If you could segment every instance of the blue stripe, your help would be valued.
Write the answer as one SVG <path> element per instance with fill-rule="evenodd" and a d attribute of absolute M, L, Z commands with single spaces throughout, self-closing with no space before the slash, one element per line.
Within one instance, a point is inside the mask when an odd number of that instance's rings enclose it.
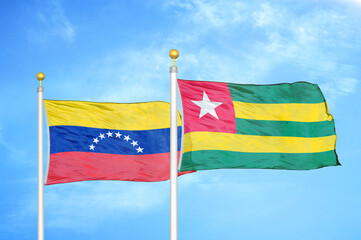
<path fill-rule="evenodd" d="M 132 155 L 153 154 L 170 152 L 170 128 L 161 129 L 145 130 L 136 131 L 114 130 L 94 128 L 74 126 L 52 126 L 49 128 L 50 136 L 50 154 L 62 152 L 69 152 L 73 151 L 78 152 L 91 152 L 117 154 Z M 182 129 L 179 125 L 178 130 L 178 151 L 180 150 Z M 138 147 L 143 148 L 142 152 L 136 152 Z M 133 146 L 131 143 L 136 140 L 138 145 Z M 122 135 L 119 137 L 115 136 L 118 131 Z M 129 136 L 130 140 L 126 141 L 124 136 Z M 90 150 L 90 145 L 94 145 L 94 150 Z M 113 133 L 110 138 L 107 134 L 108 132 Z M 104 138 L 100 139 L 100 134 L 104 134 Z M 99 142 L 95 144 L 94 139 L 97 139 Z"/>

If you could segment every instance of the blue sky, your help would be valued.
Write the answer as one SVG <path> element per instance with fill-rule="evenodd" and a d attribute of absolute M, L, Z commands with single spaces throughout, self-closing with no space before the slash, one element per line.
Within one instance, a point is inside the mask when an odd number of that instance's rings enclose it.
<path fill-rule="evenodd" d="M 179 70 L 178 77 L 185 79 L 263 84 L 302 81 L 307 81 L 319 84 L 328 102 L 336 123 L 337 151 L 342 166 L 307 171 L 255 170 L 214 170 L 202 171 L 179 178 L 179 239 L 189 240 L 196 239 L 218 240 L 223 239 L 329 239 L 361 239 L 361 150 L 360 143 L 361 33 L 361 0 L 292 1 L 288 0 L 260 1 L 210 1 L 206 0 L 160 1 L 21 1 L 17 0 L 0 2 L 0 68 L 1 72 L 0 119 L 0 239 L 35 239 L 37 234 L 37 123 L 36 72 L 45 72 L 45 98 L 63 100 L 109 101 L 114 102 L 169 101 L 169 67 L 172 63 L 167 52 L 176 47 L 180 53 L 177 63 Z M 96 181 L 56 185 L 45 187 L 45 239 L 169 239 L 169 182 L 145 183 L 106 181 Z"/>

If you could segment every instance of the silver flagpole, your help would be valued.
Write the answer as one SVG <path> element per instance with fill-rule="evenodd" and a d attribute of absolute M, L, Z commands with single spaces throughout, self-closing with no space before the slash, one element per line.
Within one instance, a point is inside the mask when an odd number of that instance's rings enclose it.
<path fill-rule="evenodd" d="M 177 177 L 178 173 L 177 154 L 177 87 L 176 89 L 177 83 L 177 75 L 178 69 L 175 65 L 175 59 L 179 56 L 179 52 L 175 49 L 169 51 L 169 55 L 173 60 L 173 66 L 170 67 L 171 94 L 171 98 L 170 109 L 171 107 L 170 116 L 170 176 L 170 240 L 177 240 L 178 235 L 177 232 Z"/>
<path fill-rule="evenodd" d="M 43 166 L 44 162 L 43 149 L 43 96 L 44 90 L 42 86 L 41 85 L 43 79 L 44 81 L 45 75 L 41 72 L 39 72 L 36 77 L 40 81 L 40 85 L 37 89 L 38 97 L 38 240 L 44 240 L 44 193 Z"/>

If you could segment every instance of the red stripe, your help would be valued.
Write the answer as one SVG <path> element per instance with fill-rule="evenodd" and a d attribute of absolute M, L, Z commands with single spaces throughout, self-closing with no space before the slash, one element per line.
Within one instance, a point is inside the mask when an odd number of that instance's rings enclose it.
<path fill-rule="evenodd" d="M 178 85 L 180 90 L 182 102 L 184 122 L 184 133 L 199 131 L 233 133 L 237 133 L 234 106 L 228 85 L 226 83 L 218 82 L 192 81 L 182 80 L 178 79 Z M 200 118 L 201 108 L 191 101 L 202 101 L 204 91 L 212 102 L 218 102 L 223 103 L 214 109 L 219 119 L 208 113 Z"/>
<path fill-rule="evenodd" d="M 122 155 L 99 153 L 75 152 L 64 152 L 60 153 L 55 153 L 50 155 L 50 158 L 48 174 L 46 185 L 91 180 L 112 180 L 133 181 L 144 182 L 163 181 L 169 179 L 170 172 L 169 164 L 170 154 L 166 153 L 143 155 Z M 190 172 L 191 171 L 179 173 L 178 175 L 182 175 Z"/>

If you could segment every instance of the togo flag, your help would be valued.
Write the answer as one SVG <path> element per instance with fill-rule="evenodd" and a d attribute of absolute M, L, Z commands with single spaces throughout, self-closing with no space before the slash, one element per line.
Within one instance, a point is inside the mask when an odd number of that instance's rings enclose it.
<path fill-rule="evenodd" d="M 89 180 L 114 180 L 137 181 L 160 181 L 169 179 L 170 163 L 170 104 L 165 102 L 153 102 L 126 104 L 73 101 L 64 101 L 44 100 L 48 119 L 50 143 L 50 157 L 48 162 L 47 185 L 61 183 Z M 181 126 L 178 126 L 178 146 L 180 146 Z M 178 124 L 182 124 L 178 113 Z"/>
<path fill-rule="evenodd" d="M 329 112 L 323 94 L 317 85 L 305 82 L 298 82 L 290 84 L 260 85 L 249 85 L 214 82 L 178 80 L 183 110 L 184 132 L 184 140 L 183 153 L 180 170 L 198 170 L 228 168 L 250 168 L 273 169 L 305 170 L 331 166 L 340 165 L 335 151 L 336 137 L 333 117 Z"/>

